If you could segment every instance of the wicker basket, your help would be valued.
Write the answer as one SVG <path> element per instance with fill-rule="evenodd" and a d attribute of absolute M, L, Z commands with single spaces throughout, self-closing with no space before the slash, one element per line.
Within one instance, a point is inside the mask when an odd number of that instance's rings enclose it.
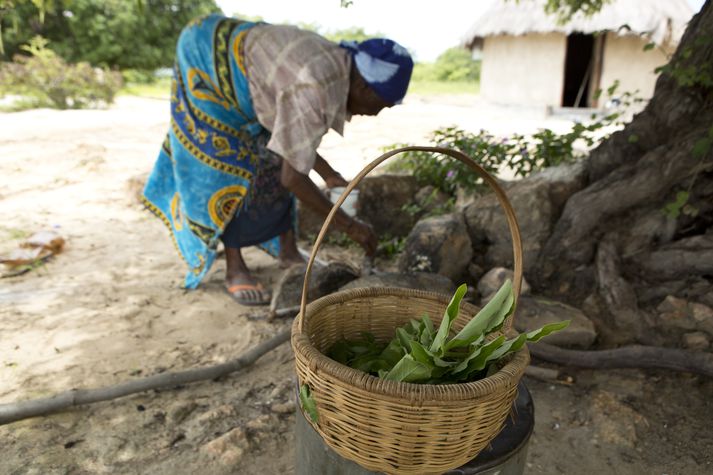
<path fill-rule="evenodd" d="M 467 156 L 454 150 L 432 147 L 407 147 L 388 152 L 367 166 L 349 185 L 327 217 L 313 248 L 306 272 L 300 313 L 293 323 L 291 342 L 295 355 L 297 373 L 300 385 L 308 385 L 317 407 L 318 421 L 312 424 L 328 445 L 339 454 L 369 470 L 397 474 L 418 474 L 439 473 L 461 466 L 476 456 L 500 432 L 516 394 L 516 387 L 529 361 L 529 352 L 524 348 L 510 357 L 495 374 L 485 379 L 469 383 L 442 385 L 410 384 L 383 380 L 338 363 L 323 354 L 340 338 L 356 338 L 364 331 L 371 332 L 380 342 L 392 339 L 396 328 L 427 312 L 437 327 L 451 296 L 399 288 L 370 288 L 341 291 L 319 299 L 307 305 L 307 285 L 316 254 L 332 219 L 350 191 L 372 170 L 389 157 L 404 151 L 428 151 L 448 155 L 467 164 L 493 188 L 506 214 L 512 236 L 514 255 L 514 290 L 516 301 L 520 291 L 522 275 L 522 248 L 516 218 L 507 197 L 494 178 Z M 458 330 L 480 309 L 464 303 L 453 327 Z M 505 323 L 503 331 L 508 332 L 513 324 L 511 316 Z"/>

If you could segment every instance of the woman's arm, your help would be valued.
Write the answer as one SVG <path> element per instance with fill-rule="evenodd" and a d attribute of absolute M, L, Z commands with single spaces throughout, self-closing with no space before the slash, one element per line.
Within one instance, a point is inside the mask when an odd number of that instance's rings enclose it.
<path fill-rule="evenodd" d="M 349 183 L 344 179 L 340 173 L 333 169 L 321 155 L 316 154 L 316 159 L 314 169 L 322 178 L 325 182 L 328 188 L 331 188 L 339 186 L 345 186 Z"/>
<path fill-rule="evenodd" d="M 281 183 L 301 201 L 310 208 L 321 216 L 326 218 L 333 205 L 324 195 L 309 177 L 298 172 L 283 158 L 281 173 Z M 369 257 L 375 255 L 378 239 L 369 225 L 358 220 L 350 217 L 340 209 L 335 216 L 334 223 L 337 229 L 345 233 L 353 240 L 361 245 Z"/>

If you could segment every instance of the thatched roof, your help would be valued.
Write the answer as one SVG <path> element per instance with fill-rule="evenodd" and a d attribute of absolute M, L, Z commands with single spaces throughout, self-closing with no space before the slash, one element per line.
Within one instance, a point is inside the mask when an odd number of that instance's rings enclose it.
<path fill-rule="evenodd" d="M 511 35 L 516 36 L 531 33 L 547 33 L 556 32 L 567 34 L 575 32 L 592 33 L 607 30 L 623 35 L 633 34 L 638 35 L 644 34 L 652 41 L 660 45 L 677 43 L 682 35 L 687 23 L 692 17 L 694 13 L 686 0 L 614 0 L 603 7 L 601 11 L 589 18 L 577 13 L 568 23 L 562 25 L 558 24 L 556 15 L 546 13 L 544 9 L 545 0 L 496 0 L 493 4 L 475 23 L 462 38 L 463 46 L 471 47 L 484 37 L 500 35 Z"/>

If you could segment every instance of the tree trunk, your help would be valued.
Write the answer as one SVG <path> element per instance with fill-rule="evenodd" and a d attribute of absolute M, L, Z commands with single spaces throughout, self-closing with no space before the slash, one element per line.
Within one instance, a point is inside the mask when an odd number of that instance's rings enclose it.
<path fill-rule="evenodd" d="M 655 337 L 651 334 L 653 307 L 670 292 L 691 299 L 701 299 L 705 294 L 712 295 L 713 263 L 713 152 L 700 141 L 708 137 L 713 126 L 713 70 L 713 4 L 709 0 L 691 21 L 670 64 L 669 70 L 661 74 L 650 102 L 623 130 L 614 134 L 591 153 L 586 162 L 586 180 L 583 188 L 568 200 L 552 234 L 540 253 L 534 287 L 539 291 L 579 305 L 594 292 L 606 308 L 602 316 L 607 324 L 626 334 L 628 340 L 661 343 L 663 336 Z M 686 212 L 675 217 L 663 211 L 667 204 L 676 200 L 677 193 L 690 191 Z M 691 79 L 690 74 L 703 74 L 692 78 L 694 84 L 681 85 L 682 80 Z"/>

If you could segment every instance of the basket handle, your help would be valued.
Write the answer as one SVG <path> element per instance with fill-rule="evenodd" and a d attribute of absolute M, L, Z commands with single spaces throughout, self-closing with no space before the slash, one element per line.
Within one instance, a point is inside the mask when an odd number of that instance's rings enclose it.
<path fill-rule="evenodd" d="M 513 287 L 516 307 L 520 293 L 523 271 L 521 235 L 514 211 L 504 191 L 498 183 L 495 178 L 468 156 L 459 151 L 440 147 L 408 146 L 386 152 L 366 166 L 348 185 L 340 196 L 327 216 L 313 247 L 306 269 L 300 307 L 300 311 L 298 315 L 300 332 L 304 331 L 304 316 L 306 309 L 308 287 L 312 268 L 318 251 L 333 219 L 339 209 L 350 193 L 362 180 L 368 174 L 384 161 L 397 154 L 405 152 L 418 151 L 429 152 L 447 155 L 462 162 L 483 178 L 495 193 L 497 198 L 505 212 L 512 238 L 514 261 Z M 507 331 L 512 327 L 512 314 L 505 323 L 504 327 Z"/>

